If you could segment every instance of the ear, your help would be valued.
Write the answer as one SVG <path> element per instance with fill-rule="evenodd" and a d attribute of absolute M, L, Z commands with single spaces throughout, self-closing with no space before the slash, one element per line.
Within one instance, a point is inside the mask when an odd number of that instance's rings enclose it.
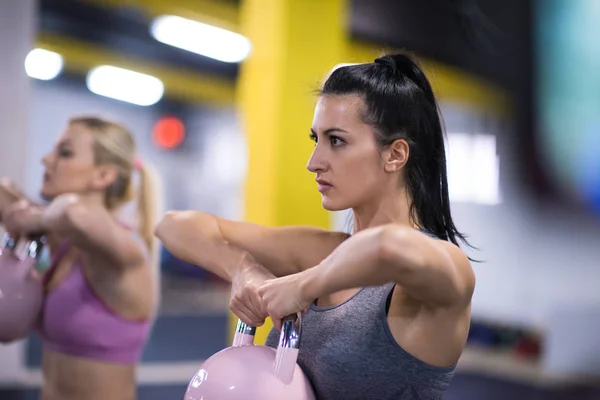
<path fill-rule="evenodd" d="M 406 164 L 408 162 L 410 150 L 410 146 L 405 139 L 398 139 L 391 144 L 383 153 L 384 160 L 384 170 L 391 173 L 400 171 Z"/>
<path fill-rule="evenodd" d="M 96 166 L 94 172 L 92 181 L 92 185 L 93 189 L 100 190 L 105 190 L 113 184 L 117 180 L 118 176 L 118 170 L 115 165 L 104 165 Z"/>

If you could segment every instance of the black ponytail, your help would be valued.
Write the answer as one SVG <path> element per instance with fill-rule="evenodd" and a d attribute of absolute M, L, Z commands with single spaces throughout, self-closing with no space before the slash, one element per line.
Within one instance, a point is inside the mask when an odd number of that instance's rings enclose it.
<path fill-rule="evenodd" d="M 378 58 L 372 63 L 343 66 L 333 71 L 326 81 L 321 91 L 323 95 L 330 94 L 334 95 L 355 94 L 362 96 L 366 106 L 361 116 L 364 122 L 373 127 L 379 146 L 383 149 L 399 139 L 405 139 L 410 147 L 410 156 L 405 168 L 408 188 L 413 200 L 410 210 L 412 219 L 423 229 L 441 239 L 450 241 L 457 245 L 459 239 L 470 246 L 463 234 L 458 231 L 452 219 L 449 200 L 444 137 L 441 117 L 434 93 L 428 80 L 423 71 L 411 57 L 405 54 L 393 54 Z"/>

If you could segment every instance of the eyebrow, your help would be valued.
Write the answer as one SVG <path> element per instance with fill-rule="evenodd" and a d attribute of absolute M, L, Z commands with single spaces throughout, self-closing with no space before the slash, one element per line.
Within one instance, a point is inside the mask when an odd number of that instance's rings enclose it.
<path fill-rule="evenodd" d="M 336 132 L 349 133 L 349 132 L 341 128 L 337 127 L 333 127 L 323 131 L 324 136 L 325 135 L 329 135 Z M 312 127 L 311 130 L 310 128 L 312 134 L 313 133 L 314 135 L 318 135 L 317 134 Z"/>

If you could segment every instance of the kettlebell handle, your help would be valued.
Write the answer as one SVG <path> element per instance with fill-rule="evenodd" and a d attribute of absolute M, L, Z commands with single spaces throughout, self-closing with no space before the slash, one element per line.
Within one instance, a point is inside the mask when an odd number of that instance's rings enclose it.
<path fill-rule="evenodd" d="M 16 241 L 7 233 L 9 232 L 4 232 L 1 239 L 0 246 L 2 250 L 6 250 L 13 251 L 16 247 Z"/>
<path fill-rule="evenodd" d="M 282 321 L 282 327 L 279 340 L 279 347 L 299 349 L 302 327 L 302 319 L 301 312 L 284 317 Z M 256 331 L 256 327 L 251 326 L 238 319 L 233 341 L 232 346 L 250 345 L 254 343 L 254 339 Z"/>
<path fill-rule="evenodd" d="M 279 347 L 284 348 L 288 348 L 299 349 L 302 329 L 302 313 L 297 313 L 285 317 L 282 321 L 282 326 L 279 343 Z"/>
<path fill-rule="evenodd" d="M 47 240 L 45 236 L 39 236 L 30 240 L 27 247 L 27 257 L 32 258 L 37 260 L 42 255 L 42 251 L 46 244 L 47 244 Z"/>
<path fill-rule="evenodd" d="M 256 331 L 256 328 L 249 325 L 243 322 L 242 320 L 238 319 L 238 321 L 235 332 L 233 341 L 232 346 L 235 347 L 246 345 L 251 345 L 254 343 L 254 339 Z"/>
<path fill-rule="evenodd" d="M 46 236 L 40 235 L 42 236 L 37 236 L 31 239 L 27 240 L 27 244 L 21 254 L 15 254 L 15 256 L 21 260 L 28 258 L 38 259 L 41 255 L 43 249 L 47 242 Z M 11 251 L 14 253 L 17 249 L 17 241 L 12 238 L 7 232 L 2 237 L 0 245 L 4 251 L 5 250 Z"/>
<path fill-rule="evenodd" d="M 297 362 L 301 336 L 302 326 L 302 317 L 301 312 L 287 316 L 282 319 L 282 326 L 275 360 L 273 366 L 273 372 L 283 383 L 288 384 L 292 381 Z M 248 325 L 242 321 L 238 319 L 232 347 L 236 347 L 254 344 L 254 340 L 256 328 Z"/>

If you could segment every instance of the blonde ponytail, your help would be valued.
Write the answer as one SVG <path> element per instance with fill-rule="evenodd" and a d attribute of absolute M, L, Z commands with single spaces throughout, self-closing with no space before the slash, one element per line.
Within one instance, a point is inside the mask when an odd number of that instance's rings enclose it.
<path fill-rule="evenodd" d="M 153 272 L 157 299 L 160 299 L 160 248 L 158 240 L 154 234 L 154 228 L 163 208 L 161 194 L 162 192 L 159 178 L 155 169 L 149 164 L 137 160 L 135 166 L 139 176 L 139 184 L 137 192 L 137 227 L 138 233 L 148 248 L 151 267 Z"/>

